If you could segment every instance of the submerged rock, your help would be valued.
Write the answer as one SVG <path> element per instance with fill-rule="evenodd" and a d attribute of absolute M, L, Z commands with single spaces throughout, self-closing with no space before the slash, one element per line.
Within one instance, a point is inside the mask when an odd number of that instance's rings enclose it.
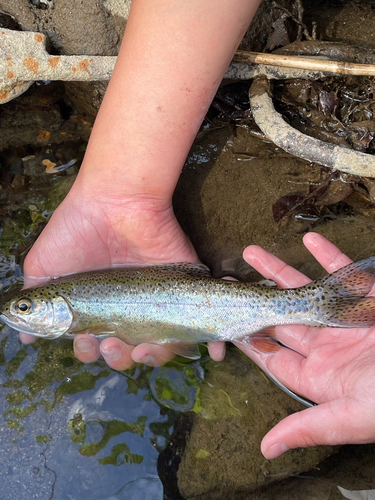
<path fill-rule="evenodd" d="M 252 491 L 262 486 L 311 469 L 336 450 L 332 447 L 319 447 L 292 450 L 271 461 L 265 459 L 260 451 L 260 443 L 265 434 L 277 423 L 288 415 L 306 408 L 285 394 L 272 383 L 257 366 L 239 351 L 234 349 L 228 351 L 226 358 L 221 364 L 211 361 L 207 366 L 208 373 L 199 394 L 195 409 L 197 413 L 178 472 L 178 486 L 183 497 L 191 499 L 237 499 L 240 492 Z"/>

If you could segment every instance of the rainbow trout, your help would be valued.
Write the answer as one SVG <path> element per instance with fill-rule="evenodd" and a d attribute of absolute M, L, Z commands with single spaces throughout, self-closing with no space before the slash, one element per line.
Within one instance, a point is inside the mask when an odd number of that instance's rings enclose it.
<path fill-rule="evenodd" d="M 296 289 L 280 289 L 259 285 L 212 278 L 207 267 L 197 264 L 178 264 L 147 266 L 135 265 L 119 268 L 95 271 L 57 278 L 35 288 L 10 290 L 0 298 L 0 319 L 8 325 L 22 332 L 46 338 L 68 337 L 73 338 L 77 333 L 86 332 L 100 338 L 115 336 L 132 345 L 148 342 L 167 345 L 176 353 L 192 359 L 200 358 L 197 343 L 209 341 L 232 341 L 243 342 L 270 326 L 285 324 L 344 327 L 367 327 L 375 324 L 375 297 L 366 297 L 375 283 L 375 256 L 364 260 L 351 264 L 317 281 Z M 290 390 L 270 373 L 265 373 L 283 390 L 293 398 L 308 406 L 315 404 Z"/>
<path fill-rule="evenodd" d="M 52 280 L 38 287 L 5 293 L 0 300 L 0 319 L 10 326 L 22 332 L 46 338 L 71 337 L 80 332 L 87 332 L 98 337 L 117 336 L 132 346 L 145 342 L 169 345 L 173 351 L 193 359 L 200 357 L 196 343 L 211 341 L 241 341 L 269 326 L 285 324 L 296 324 L 343 327 L 366 327 L 375 324 L 375 297 L 366 297 L 375 283 L 375 257 L 371 257 L 349 265 L 317 281 L 296 289 L 284 289 L 212 278 L 207 267 L 197 264 L 178 264 L 147 266 L 137 265 L 65 276 Z"/>

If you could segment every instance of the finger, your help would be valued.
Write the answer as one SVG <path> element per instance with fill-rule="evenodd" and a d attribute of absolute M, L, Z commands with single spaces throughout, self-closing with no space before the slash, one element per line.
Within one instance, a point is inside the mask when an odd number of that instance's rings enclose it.
<path fill-rule="evenodd" d="M 224 360 L 226 347 L 225 342 L 211 342 L 206 346 L 208 346 L 208 350 L 211 358 L 215 361 L 220 361 Z"/>
<path fill-rule="evenodd" d="M 288 416 L 276 425 L 264 438 L 261 445 L 261 451 L 267 459 L 275 458 L 289 449 L 319 445 L 333 445 L 354 443 L 358 444 L 372 441 L 374 437 L 373 425 L 366 425 L 362 418 L 358 418 L 359 411 L 357 402 L 343 398 L 322 404 Z"/>
<path fill-rule="evenodd" d="M 250 338 L 248 345 L 236 343 L 236 345 L 266 373 L 270 375 L 295 393 L 299 394 L 313 401 L 317 401 L 318 395 L 315 390 L 315 386 L 310 383 L 306 384 L 305 380 L 311 380 L 306 376 L 301 376 L 306 358 L 297 352 L 281 346 L 275 342 L 272 349 L 266 350 L 263 349 L 261 343 L 258 343 L 256 338 L 253 342 Z"/>
<path fill-rule="evenodd" d="M 37 277 L 24 274 L 24 289 L 40 286 L 52 279 L 52 277 L 50 276 Z"/>
<path fill-rule="evenodd" d="M 163 365 L 172 359 L 175 355 L 167 346 L 163 346 L 154 344 L 149 344 L 145 343 L 137 346 L 133 349 L 131 353 L 131 357 L 132 361 L 155 367 Z"/>
<path fill-rule="evenodd" d="M 21 342 L 25 344 L 29 344 L 34 342 L 36 341 L 36 337 L 35 336 L 20 332 L 19 337 Z"/>
<path fill-rule="evenodd" d="M 109 337 L 101 342 L 100 347 L 100 352 L 107 364 L 112 368 L 116 370 L 125 370 L 130 368 L 134 364 L 131 355 L 134 347 L 126 344 L 118 338 L 113 337 Z"/>
<path fill-rule="evenodd" d="M 311 232 L 306 234 L 303 239 L 304 244 L 309 251 L 328 272 L 331 273 L 351 263 L 353 261 L 342 252 L 332 243 L 321 235 L 320 234 Z"/>
<path fill-rule="evenodd" d="M 88 363 L 92 362 L 97 361 L 100 355 L 99 350 L 99 341 L 88 334 L 80 334 L 75 337 L 73 344 L 74 352 L 77 358 L 84 363 Z"/>
<path fill-rule="evenodd" d="M 273 279 L 282 288 L 297 287 L 302 286 L 312 281 L 304 275 L 275 256 L 260 247 L 255 245 L 251 245 L 246 248 L 243 253 L 243 257 L 246 261 L 266 278 L 269 279 Z"/>

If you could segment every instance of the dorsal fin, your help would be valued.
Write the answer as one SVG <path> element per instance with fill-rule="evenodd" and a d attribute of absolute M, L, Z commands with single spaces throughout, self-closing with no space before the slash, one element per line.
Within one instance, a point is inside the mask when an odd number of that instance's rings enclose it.
<path fill-rule="evenodd" d="M 177 262 L 175 263 L 157 264 L 137 263 L 116 264 L 111 269 L 118 269 L 129 268 L 129 269 L 140 268 L 141 269 L 150 267 L 168 271 L 176 271 L 187 274 L 191 276 L 206 277 L 212 277 L 212 275 L 209 268 L 203 264 L 199 263 Z"/>
<path fill-rule="evenodd" d="M 208 267 L 203 264 L 194 263 L 190 263 L 180 262 L 182 263 L 164 264 L 158 265 L 154 267 L 164 268 L 167 270 L 172 270 L 180 272 L 191 276 L 202 277 L 212 277 L 211 273 Z"/>

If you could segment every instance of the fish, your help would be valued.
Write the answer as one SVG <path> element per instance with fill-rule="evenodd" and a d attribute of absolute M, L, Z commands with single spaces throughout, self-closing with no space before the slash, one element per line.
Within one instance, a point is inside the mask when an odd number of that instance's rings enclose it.
<path fill-rule="evenodd" d="M 213 278 L 208 268 L 201 264 L 180 263 L 153 265 L 132 265 L 104 270 L 98 270 L 58 277 L 36 287 L 7 291 L 0 299 L 0 320 L 18 331 L 49 339 L 60 337 L 73 338 L 76 334 L 84 332 L 99 338 L 115 336 L 134 346 L 144 342 L 166 345 L 174 352 L 191 359 L 200 358 L 198 344 L 203 342 L 222 341 L 246 343 L 253 337 L 276 325 L 293 324 L 339 327 L 368 327 L 375 324 L 375 297 L 367 297 L 375 283 L 375 256 L 351 264 L 323 278 L 298 288 L 285 289 L 259 284 Z"/>

